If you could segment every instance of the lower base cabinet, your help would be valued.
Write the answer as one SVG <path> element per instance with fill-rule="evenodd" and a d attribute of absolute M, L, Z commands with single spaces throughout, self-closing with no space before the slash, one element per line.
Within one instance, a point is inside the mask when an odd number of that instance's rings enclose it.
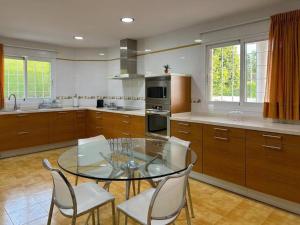
<path fill-rule="evenodd" d="M 208 175 L 218 178 L 240 185 L 245 185 L 245 131 L 241 129 L 223 127 L 215 126 L 205 125 L 203 129 L 203 172 Z"/>
<path fill-rule="evenodd" d="M 254 131 L 247 131 L 246 136 L 246 186 L 252 189 L 268 194 L 272 195 L 295 202 L 300 203 L 300 146 L 299 148 L 300 141 L 300 137 L 298 136 L 269 133 Z"/>

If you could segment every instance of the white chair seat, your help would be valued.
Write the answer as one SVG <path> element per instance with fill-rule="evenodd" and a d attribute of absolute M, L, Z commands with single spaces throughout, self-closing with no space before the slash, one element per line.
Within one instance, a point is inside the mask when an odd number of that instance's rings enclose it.
<path fill-rule="evenodd" d="M 97 184 L 92 182 L 87 182 L 89 183 L 83 183 L 73 187 L 77 203 L 77 215 L 79 215 L 88 211 L 92 208 L 94 208 L 113 200 L 115 198 L 111 194 L 99 186 Z M 64 215 L 68 216 L 72 216 L 73 214 L 73 209 L 60 209 L 60 210 Z"/>
<path fill-rule="evenodd" d="M 155 190 L 154 188 L 151 188 L 128 200 L 118 205 L 118 209 L 119 209 L 129 216 L 133 218 L 139 222 L 140 223 L 146 225 L 147 223 L 148 212 L 151 200 Z M 151 225 L 163 225 L 168 224 L 175 220 L 177 216 L 173 216 L 175 217 L 169 219 L 163 220 L 153 220 L 151 221 Z"/>

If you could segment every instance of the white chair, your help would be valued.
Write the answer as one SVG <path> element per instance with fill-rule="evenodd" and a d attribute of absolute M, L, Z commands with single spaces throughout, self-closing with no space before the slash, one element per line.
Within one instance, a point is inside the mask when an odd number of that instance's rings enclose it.
<path fill-rule="evenodd" d="M 57 169 L 53 169 L 51 163 L 46 159 L 43 160 L 43 165 L 46 169 L 50 171 L 53 179 L 53 187 L 52 198 L 49 213 L 47 225 L 51 224 L 53 209 L 54 205 L 56 205 L 62 214 L 67 217 L 72 218 L 72 225 L 75 225 L 77 217 L 85 214 L 90 213 L 88 219 L 92 216 L 93 225 L 95 225 L 95 210 L 104 205 L 110 202 L 112 207 L 112 212 L 113 224 L 115 225 L 115 199 L 113 195 L 112 195 L 104 189 L 100 187 L 95 183 L 92 182 L 79 184 L 78 186 L 72 187 L 71 185 L 61 171 Z M 98 224 L 99 222 L 99 216 L 98 218 Z"/>
<path fill-rule="evenodd" d="M 172 146 L 172 149 L 177 151 L 176 154 L 172 154 L 170 151 L 168 157 L 170 158 L 171 164 L 179 167 L 180 168 L 186 167 L 188 166 L 187 162 L 187 158 L 188 152 L 190 148 L 191 142 L 180 139 L 173 136 L 168 139 L 168 140 L 171 144 L 173 143 L 184 146 L 186 148 L 176 148 L 176 145 Z M 160 174 L 162 170 L 163 170 L 170 173 L 172 172 L 170 168 L 168 168 L 164 165 L 150 164 L 147 168 L 149 174 L 153 176 L 157 175 L 156 171 L 160 171 Z M 187 185 L 188 201 L 190 205 L 191 213 L 191 215 L 194 219 L 194 214 L 193 205 L 192 201 L 190 188 L 189 181 L 187 181 Z M 156 186 L 164 179 L 162 178 L 155 178 L 151 180 L 151 184 L 153 184 Z M 140 191 L 140 180 L 138 183 L 138 194 Z M 180 151 L 179 153 L 178 155 L 178 150 Z"/>
<path fill-rule="evenodd" d="M 97 141 L 106 141 L 106 139 L 103 135 L 99 135 L 94 137 L 89 138 L 81 139 L 78 140 L 78 166 L 87 166 L 97 162 L 99 160 L 100 156 L 100 155 L 97 151 L 93 152 L 95 153 L 94 156 L 92 151 L 89 151 L 89 157 L 80 157 L 80 156 L 85 154 L 85 152 L 83 151 L 87 150 L 82 147 L 90 143 L 97 143 Z M 112 168 L 99 168 L 98 170 L 92 171 L 90 172 L 98 173 L 100 172 L 105 173 L 109 173 L 109 175 L 112 171 Z M 104 188 L 105 187 L 108 191 L 111 182 L 105 182 Z M 75 186 L 76 184 L 77 186 L 79 177 L 77 176 L 76 175 Z M 107 146 L 109 149 L 109 144 L 107 141 Z M 97 183 L 101 180 L 97 180 L 96 183 Z M 102 171 L 102 170 L 106 170 L 107 171 Z"/>
<path fill-rule="evenodd" d="M 192 168 L 192 164 L 186 170 L 178 174 L 173 175 L 167 177 L 160 182 L 156 189 L 153 188 L 149 189 L 126 201 L 117 206 L 118 221 L 118 225 L 120 224 L 120 212 L 124 213 L 127 219 L 127 216 L 131 218 L 140 224 L 145 225 L 165 225 L 173 223 L 176 219 L 184 207 L 186 212 L 186 217 L 188 225 L 191 225 L 191 222 L 188 207 L 186 200 L 186 189 L 187 185 L 188 177 Z"/>

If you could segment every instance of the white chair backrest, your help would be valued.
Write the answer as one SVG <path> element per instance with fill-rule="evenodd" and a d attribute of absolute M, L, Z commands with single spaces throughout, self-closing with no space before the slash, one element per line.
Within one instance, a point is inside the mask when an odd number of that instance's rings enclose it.
<path fill-rule="evenodd" d="M 191 142 L 180 139 L 172 136 L 172 137 L 169 138 L 169 141 L 171 145 L 171 150 L 169 153 L 170 160 L 172 163 L 172 165 L 175 165 L 179 167 L 179 168 L 183 168 L 187 166 L 187 162 L 186 160 L 187 155 Z"/>
<path fill-rule="evenodd" d="M 185 146 L 188 150 L 189 148 L 191 144 L 191 143 L 190 141 L 186 141 L 173 136 L 172 135 L 169 139 L 169 142 L 171 142 L 179 144 Z"/>
<path fill-rule="evenodd" d="M 148 217 L 148 224 L 152 224 L 150 220 L 157 219 L 155 220 L 163 219 L 167 219 L 176 216 L 185 205 L 186 203 L 186 198 L 185 200 L 187 181 L 188 177 L 192 168 L 192 164 L 186 170 L 178 174 L 167 177 L 159 184 L 152 198 L 150 205 Z"/>
<path fill-rule="evenodd" d="M 88 166 L 92 164 L 96 163 L 102 160 L 103 160 L 99 152 L 99 147 L 101 147 L 102 151 L 106 149 L 108 152 L 110 148 L 110 147 L 108 142 L 104 136 L 102 135 L 84 139 L 79 139 L 78 142 L 78 165 L 81 166 Z M 88 154 L 85 153 L 89 152 L 88 153 Z"/>
<path fill-rule="evenodd" d="M 97 141 L 102 140 L 106 140 L 106 139 L 103 135 L 99 135 L 94 137 L 89 138 L 81 139 L 78 140 L 78 145 L 81 145 Z"/>
<path fill-rule="evenodd" d="M 55 204 L 60 208 L 63 209 L 67 209 L 74 208 L 74 200 L 76 204 L 76 201 L 74 193 L 74 192 L 72 187 L 62 172 L 57 169 L 53 169 L 51 164 L 50 163 L 47 159 L 44 159 L 43 162 L 44 167 L 50 171 L 53 179 L 54 189 L 53 191 Z"/>

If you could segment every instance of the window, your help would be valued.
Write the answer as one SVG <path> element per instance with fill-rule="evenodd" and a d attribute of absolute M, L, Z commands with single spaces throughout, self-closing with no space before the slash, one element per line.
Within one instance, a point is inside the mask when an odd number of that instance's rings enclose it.
<path fill-rule="evenodd" d="M 5 96 L 7 99 L 10 94 L 16 94 L 17 99 L 32 98 L 51 98 L 51 85 L 52 81 L 51 74 L 51 61 L 32 60 L 25 58 L 21 58 L 5 57 L 4 61 L 5 75 L 4 77 L 5 81 Z"/>
<path fill-rule="evenodd" d="M 210 99 L 213 101 L 220 101 L 239 102 L 240 98 L 240 44 L 236 45 L 232 45 L 221 47 L 211 48 L 209 53 L 210 57 L 210 79 L 211 77 L 210 85 L 211 89 L 210 90 L 210 95 L 211 93 Z"/>
<path fill-rule="evenodd" d="M 268 44 L 268 41 L 260 41 L 258 42 L 246 43 L 245 51 L 246 51 L 245 63 L 246 83 L 246 102 L 253 102 L 262 103 L 264 99 L 266 81 L 267 67 Z"/>
<path fill-rule="evenodd" d="M 231 43 L 215 46 L 210 46 L 208 49 L 208 56 L 209 68 L 208 72 L 209 84 L 209 91 L 210 101 L 221 102 L 235 102 L 239 103 L 243 102 L 258 103 L 262 103 L 264 98 L 265 90 L 267 65 L 268 41 L 264 39 L 264 41 L 251 42 Z"/>

